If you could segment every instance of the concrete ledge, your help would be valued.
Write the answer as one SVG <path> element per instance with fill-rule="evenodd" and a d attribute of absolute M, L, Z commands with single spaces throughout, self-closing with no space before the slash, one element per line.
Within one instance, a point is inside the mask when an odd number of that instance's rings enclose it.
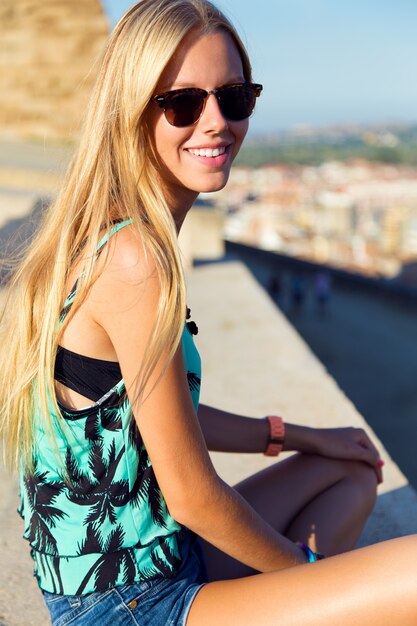
<path fill-rule="evenodd" d="M 201 267 L 190 272 L 188 302 L 199 328 L 196 341 L 203 358 L 203 401 L 234 411 L 261 416 L 272 410 L 282 414 L 289 421 L 320 426 L 355 425 L 368 428 L 361 417 L 287 321 L 241 264 L 224 264 Z M 49 621 L 32 573 L 32 567 L 27 544 L 21 538 L 22 524 L 16 513 L 17 499 L 17 481 L 0 473 L 0 559 L 4 566 L 0 570 L 0 626 L 47 626 Z M 388 454 L 382 451 L 386 460 L 385 481 L 375 510 L 361 539 L 362 544 L 373 543 L 380 540 L 417 531 L 417 496 Z M 261 455 L 235 455 L 213 454 L 214 462 L 219 472 L 227 481 L 234 483 L 271 462 Z"/>
<path fill-rule="evenodd" d="M 284 416 L 287 421 L 320 427 L 353 426 L 364 427 L 378 444 L 386 464 L 384 468 L 384 481 L 377 504 L 360 541 L 364 545 L 393 537 L 417 532 L 417 495 L 374 433 L 297 333 L 244 266 L 237 263 L 204 266 L 193 270 L 188 279 L 188 302 L 199 328 L 196 342 L 202 355 L 203 365 L 202 401 L 229 410 L 260 417 L 272 411 Z M 212 456 L 220 476 L 232 484 L 272 462 L 261 455 L 230 455 L 215 452 Z"/>

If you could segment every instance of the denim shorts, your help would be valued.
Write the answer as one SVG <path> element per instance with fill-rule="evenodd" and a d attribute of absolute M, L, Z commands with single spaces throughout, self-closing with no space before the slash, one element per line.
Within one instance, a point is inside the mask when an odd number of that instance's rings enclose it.
<path fill-rule="evenodd" d="M 182 542 L 181 551 L 183 559 L 177 575 L 171 579 L 160 577 L 147 581 L 118 586 L 102 592 L 96 592 L 80 596 L 69 596 L 57 595 L 43 591 L 44 600 L 50 613 L 52 626 L 90 626 L 94 624 L 102 626 L 185 626 L 188 614 L 195 596 L 207 581 L 207 576 L 203 553 L 198 538 L 191 534 Z"/>

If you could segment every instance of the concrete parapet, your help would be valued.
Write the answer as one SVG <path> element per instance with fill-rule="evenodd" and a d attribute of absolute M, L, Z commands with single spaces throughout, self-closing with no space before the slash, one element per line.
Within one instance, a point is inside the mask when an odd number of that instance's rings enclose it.
<path fill-rule="evenodd" d="M 384 470 L 385 481 L 379 490 L 378 502 L 361 539 L 361 546 L 393 537 L 417 532 L 417 496 L 399 469 L 365 421 L 301 338 L 244 266 L 238 263 L 201 266 L 189 275 L 188 303 L 192 310 L 192 317 L 200 328 L 196 340 L 203 359 L 202 402 L 252 416 L 261 416 L 272 412 L 281 415 L 290 422 L 319 427 L 354 426 L 365 428 L 376 442 L 386 463 Z M 213 457 L 217 470 L 227 482 L 234 483 L 275 461 L 259 455 L 234 455 L 215 453 Z"/>
<path fill-rule="evenodd" d="M 183 256 L 183 260 L 185 267 L 190 268 L 195 258 L 209 260 L 218 259 L 224 256 L 224 243 L 222 234 L 224 227 L 225 217 L 223 213 L 217 209 L 210 207 L 198 207 L 194 206 L 189 213 L 182 227 L 179 240 Z"/>

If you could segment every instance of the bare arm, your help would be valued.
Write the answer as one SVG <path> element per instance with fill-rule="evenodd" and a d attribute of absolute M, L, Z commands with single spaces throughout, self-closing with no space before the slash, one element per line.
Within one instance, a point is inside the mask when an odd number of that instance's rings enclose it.
<path fill-rule="evenodd" d="M 297 451 L 309 454 L 317 454 L 333 458 L 339 458 L 363 461 L 374 467 L 379 483 L 383 482 L 379 454 L 364 430 L 355 428 L 339 428 L 319 429 L 286 423 L 285 443 L 283 449 L 287 451 Z M 227 412 L 205 405 L 200 405 L 198 415 L 201 427 L 208 449 L 215 451 L 249 453 L 264 453 L 269 435 L 269 426 L 266 419 L 251 418 Z"/>
<path fill-rule="evenodd" d="M 269 435 L 269 426 L 266 420 L 260 420 L 256 418 L 246 417 L 217 409 L 206 405 L 200 404 L 198 411 L 198 416 L 200 424 L 208 449 L 213 451 L 232 452 L 249 452 L 258 453 L 263 452 L 266 448 Z"/>
<path fill-rule="evenodd" d="M 246 452 L 263 453 L 266 449 L 269 436 L 269 426 L 266 419 L 252 418 L 231 413 L 202 404 L 198 411 L 198 416 L 208 449 L 213 451 L 234 452 Z M 316 436 L 316 429 L 286 423 L 286 430 L 284 450 L 295 450 L 303 452 L 313 452 Z"/>

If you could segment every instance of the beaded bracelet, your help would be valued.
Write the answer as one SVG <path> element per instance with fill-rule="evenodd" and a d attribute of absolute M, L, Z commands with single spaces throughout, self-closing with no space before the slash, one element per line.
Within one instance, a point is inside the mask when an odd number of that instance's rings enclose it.
<path fill-rule="evenodd" d="M 313 563 L 319 560 L 321 560 L 325 558 L 323 554 L 315 552 L 306 544 L 299 541 L 295 542 L 304 552 L 308 560 L 307 562 L 309 563 Z"/>

